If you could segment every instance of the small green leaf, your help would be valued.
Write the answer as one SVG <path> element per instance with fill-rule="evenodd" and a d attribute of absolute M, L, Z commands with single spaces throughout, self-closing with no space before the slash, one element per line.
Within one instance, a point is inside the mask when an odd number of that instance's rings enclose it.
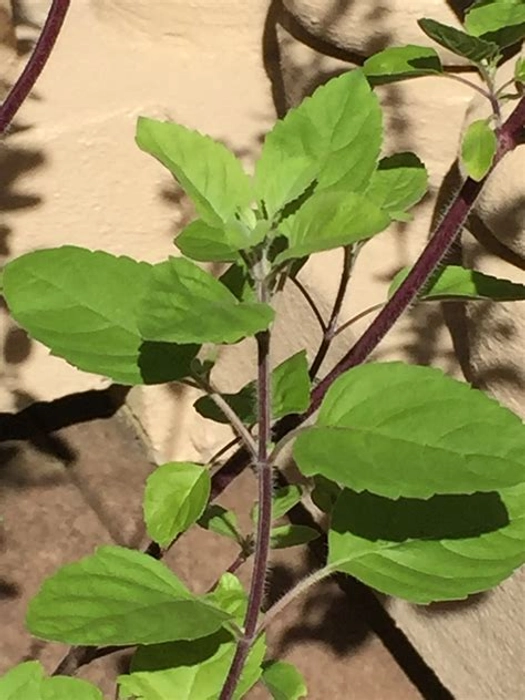
<path fill-rule="evenodd" d="M 104 546 L 97 549 L 95 554 L 63 567 L 45 582 L 37 595 L 30 603 L 26 622 L 31 633 L 40 638 L 72 644 L 98 645 L 117 644 L 149 644 L 182 639 L 191 640 L 215 633 L 231 616 L 191 594 L 177 577 L 163 564 L 142 553 L 116 546 Z"/>
<path fill-rule="evenodd" d="M 288 524 L 272 528 L 270 544 L 272 549 L 282 549 L 302 545 L 316 539 L 320 536 L 320 532 L 308 526 Z"/>
<path fill-rule="evenodd" d="M 0 678 L 0 700 L 103 700 L 102 692 L 96 687 L 84 680 L 59 676 L 48 678 L 44 677 L 43 669 L 40 663 L 35 661 L 31 661 L 17 665 Z"/>
<path fill-rule="evenodd" d="M 525 5 L 522 0 L 497 0 L 491 1 L 483 0 L 471 6 L 465 17 L 465 28 L 472 36 L 481 37 L 484 41 L 494 42 L 501 49 L 521 41 L 525 36 Z"/>
<path fill-rule="evenodd" d="M 364 191 L 376 166 L 382 141 L 381 111 L 378 100 L 361 70 L 355 69 L 331 80 L 319 88 L 296 108 L 289 111 L 284 119 L 277 122 L 271 132 L 266 136 L 260 160 L 257 166 L 264 187 L 272 188 L 268 181 L 273 169 L 293 158 L 298 170 L 317 179 L 316 190 L 337 187 L 346 191 Z M 273 208 L 279 205 L 277 194 L 283 194 L 286 172 L 276 176 L 278 185 Z M 306 159 L 315 166 L 312 173 L 307 170 L 306 163 L 297 159 Z"/>
<path fill-rule="evenodd" d="M 301 501 L 302 495 L 302 490 L 300 486 L 296 485 L 287 485 L 287 486 L 277 489 L 273 495 L 272 500 L 272 521 L 277 520 L 285 515 L 296 505 Z M 251 514 L 252 520 L 256 523 L 258 519 L 258 505 L 256 502 Z"/>
<path fill-rule="evenodd" d="M 238 252 L 239 248 L 232 244 L 228 229 L 224 226 L 211 226 L 201 220 L 195 220 L 185 227 L 175 239 L 175 244 L 185 256 L 194 260 L 203 262 L 212 261 L 233 262 L 238 260 L 239 256 Z"/>
<path fill-rule="evenodd" d="M 525 427 L 518 417 L 485 394 L 445 375 L 438 369 L 395 363 L 364 364 L 347 372 L 335 381 L 328 391 L 322 404 L 316 425 L 299 434 L 294 445 L 294 458 L 304 475 L 320 474 L 358 492 L 365 490 L 390 498 L 428 498 L 437 493 L 459 494 L 488 491 L 516 485 L 523 480 L 523 455 L 525 451 Z"/>
<path fill-rule="evenodd" d="M 243 539 L 239 529 L 236 514 L 232 511 L 227 510 L 218 504 L 212 504 L 208 506 L 197 523 L 203 528 L 209 530 L 219 535 L 227 537 L 241 544 Z"/>
<path fill-rule="evenodd" d="M 272 373 L 271 388 L 272 414 L 273 419 L 277 419 L 289 414 L 302 412 L 307 409 L 310 401 L 310 382 L 306 352 L 303 350 L 290 357 L 275 368 Z"/>
<path fill-rule="evenodd" d="M 235 297 L 221 282 L 189 260 L 182 258 L 171 258 L 167 261 L 155 266 L 149 286 L 140 306 L 138 324 L 144 338 L 154 341 L 184 343 L 206 342 L 219 343 L 234 343 L 245 337 L 266 329 L 273 320 L 273 310 L 267 304 L 253 303 L 241 303 Z"/>
<path fill-rule="evenodd" d="M 443 74 L 443 68 L 437 52 L 431 48 L 413 45 L 408 45 L 400 47 L 390 47 L 373 55 L 364 62 L 363 71 L 368 78 L 372 85 L 379 85 L 422 76 Z"/>
<path fill-rule="evenodd" d="M 496 492 L 449 496 L 436 496 L 428 500 L 408 499 L 391 500 L 367 493 L 358 494 L 347 490 L 342 493 L 334 510 L 329 538 L 329 563 L 335 569 L 349 574 L 382 592 L 421 604 L 444 600 L 462 599 L 472 594 L 493 588 L 525 562 L 525 485 Z"/>
<path fill-rule="evenodd" d="M 109 377 L 121 384 L 152 384 L 178 380 L 189 374 L 191 362 L 199 350 L 197 346 L 144 342 L 137 325 L 137 310 L 153 273 L 154 266 L 125 257 L 117 257 L 101 251 L 96 252 L 72 246 L 28 253 L 10 262 L 4 270 L 4 294 L 12 316 L 35 339 L 49 347 L 53 354 L 63 358 L 80 369 Z"/>
<path fill-rule="evenodd" d="M 518 58 L 515 65 L 514 74 L 514 78 L 516 82 L 525 83 L 525 58 Z"/>
<path fill-rule="evenodd" d="M 366 197 L 387 212 L 393 218 L 399 219 L 401 213 L 410 208 L 422 199 L 427 190 L 428 184 L 428 175 L 424 165 L 415 154 L 409 152 L 405 153 L 399 153 L 381 160 L 376 171 L 373 175 L 366 193 Z"/>
<path fill-rule="evenodd" d="M 120 676 L 118 680 L 123 698 L 133 697 L 141 700 L 215 700 L 219 697 L 235 652 L 235 643 L 228 632 L 222 631 L 197 641 L 157 645 L 139 648 L 132 661 L 131 674 Z M 260 637 L 254 644 L 242 672 L 239 683 L 233 695 L 234 700 L 240 700 L 259 679 L 262 671 L 261 666 L 266 648 L 264 637 Z"/>
<path fill-rule="evenodd" d="M 317 162 L 312 162 L 311 158 L 306 156 L 298 156 L 286 157 L 281 151 L 270 150 L 266 156 L 261 158 L 256 165 L 255 172 L 255 197 L 264 203 L 266 215 L 271 221 L 286 205 L 294 201 L 304 193 L 314 181 L 318 173 L 319 169 Z"/>
<path fill-rule="evenodd" d="M 491 60 L 498 55 L 499 49 L 497 44 L 476 37 L 466 33 L 453 27 L 448 26 L 431 19 L 421 19 L 417 21 L 424 33 L 439 44 L 456 54 L 466 58 L 475 63 L 479 63 L 484 60 Z"/>
<path fill-rule="evenodd" d="M 303 677 L 296 667 L 289 663 L 281 661 L 272 660 L 268 661 L 263 664 L 263 670 L 262 681 L 272 696 L 273 700 L 298 700 L 307 697 L 307 688 Z"/>
<path fill-rule="evenodd" d="M 463 138 L 461 152 L 461 159 L 467 173 L 473 180 L 480 181 L 485 177 L 491 168 L 497 149 L 497 137 L 485 119 L 472 122 L 466 131 Z"/>
<path fill-rule="evenodd" d="M 222 397 L 234 411 L 239 418 L 247 425 L 255 423 L 257 419 L 256 406 L 256 388 L 254 383 L 250 383 L 235 394 L 222 394 Z M 222 424 L 229 424 L 229 419 L 209 396 L 202 396 L 194 404 L 195 410 L 203 417 Z"/>
<path fill-rule="evenodd" d="M 148 534 L 156 542 L 163 547 L 168 546 L 178 535 L 186 530 L 197 521 L 202 514 L 208 501 L 211 485 L 211 480 L 208 470 L 197 464 L 186 462 L 170 462 L 159 467 L 148 477 L 146 487 L 144 501 L 144 513 Z"/>
<path fill-rule="evenodd" d="M 248 598 L 247 594 L 239 580 L 236 576 L 226 571 L 221 577 L 217 585 L 212 593 L 208 594 L 206 598 L 215 606 L 223 610 L 232 616 L 241 625 L 246 611 Z"/>
<path fill-rule="evenodd" d="M 213 227 L 229 223 L 235 218 L 235 214 L 250 204 L 252 196 L 250 178 L 243 170 L 240 163 L 226 147 L 210 138 L 175 123 L 159 121 L 142 117 L 138 120 L 136 137 L 137 143 L 141 149 L 157 158 L 174 176 L 194 203 L 199 214 L 206 223 Z"/>
<path fill-rule="evenodd" d="M 338 484 L 319 474 L 313 477 L 315 485 L 311 493 L 311 498 L 313 502 L 319 509 L 325 513 L 331 513 L 336 502 L 341 492 L 341 489 Z"/>
<path fill-rule="evenodd" d="M 457 266 L 450 265 L 441 269 L 433 276 L 420 297 L 420 301 L 431 300 L 459 300 L 463 299 L 478 300 L 490 300 L 502 302 L 525 300 L 525 285 L 515 283 L 509 280 L 497 278 L 477 271 Z M 411 268 L 407 267 L 398 272 L 391 283 L 388 294 L 390 298 L 410 272 Z"/>
<path fill-rule="evenodd" d="M 277 256 L 275 263 L 278 264 L 286 260 L 304 257 L 313 253 L 332 249 L 368 239 L 387 228 L 390 222 L 389 216 L 373 202 L 364 196 L 354 192 L 339 192 L 332 191 L 316 193 L 301 207 L 297 213 L 284 221 L 279 228 L 289 241 L 289 247 Z"/>

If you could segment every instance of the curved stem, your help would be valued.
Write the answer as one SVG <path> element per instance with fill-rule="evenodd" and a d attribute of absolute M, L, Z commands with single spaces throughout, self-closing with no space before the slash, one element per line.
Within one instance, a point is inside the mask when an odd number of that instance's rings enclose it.
<path fill-rule="evenodd" d="M 291 277 L 289 278 L 292 282 L 299 290 L 310 307 L 314 314 L 324 334 L 327 330 L 327 326 L 315 302 L 310 294 L 304 285 L 295 277 Z"/>
<path fill-rule="evenodd" d="M 360 312 L 345 322 L 340 326 L 337 329 L 334 333 L 334 337 L 345 331 L 346 329 L 363 318 L 374 312 L 380 310 L 389 302 L 385 301 L 374 305 Z"/>
<path fill-rule="evenodd" d="M 486 90 L 480 86 L 461 76 L 451 72 L 443 72 L 443 76 L 461 83 L 476 91 L 492 103 L 492 97 L 489 91 Z"/>
<path fill-rule="evenodd" d="M 42 71 L 54 47 L 70 4 L 70 0 L 53 0 L 44 25 L 35 47 L 23 71 L 0 107 L 0 134 L 4 133 L 29 94 Z"/>

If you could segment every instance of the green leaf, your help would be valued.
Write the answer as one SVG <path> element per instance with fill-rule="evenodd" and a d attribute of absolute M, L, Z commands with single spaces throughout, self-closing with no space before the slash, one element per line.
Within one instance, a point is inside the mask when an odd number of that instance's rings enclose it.
<path fill-rule="evenodd" d="M 272 522 L 282 517 L 296 505 L 301 501 L 302 495 L 302 490 L 300 486 L 296 485 L 287 485 L 287 486 L 277 489 L 273 495 L 272 500 Z M 256 502 L 251 514 L 252 520 L 256 523 L 258 519 L 258 505 Z"/>
<path fill-rule="evenodd" d="M 40 638 L 72 644 L 94 645 L 121 644 L 151 644 L 167 641 L 196 639 L 216 632 L 230 616 L 191 594 L 182 583 L 165 565 L 142 553 L 115 546 L 98 547 L 94 554 L 72 564 L 66 565 L 45 581 L 37 596 L 30 603 L 26 622 L 31 633 Z"/>
<path fill-rule="evenodd" d="M 465 28 L 472 36 L 481 37 L 486 41 L 493 42 L 502 48 L 512 45 L 522 40 L 525 36 L 525 3 L 521 0 L 497 0 L 490 2 L 483 1 L 476 3 L 469 9 L 465 17 Z"/>
<path fill-rule="evenodd" d="M 271 387 L 272 417 L 277 419 L 289 414 L 303 412 L 308 408 L 310 400 L 310 382 L 306 352 L 302 350 L 287 359 L 276 367 L 272 372 Z"/>
<path fill-rule="evenodd" d="M 286 260 L 304 257 L 313 253 L 332 249 L 365 240 L 384 230 L 390 223 L 390 217 L 366 196 L 353 192 L 346 193 L 333 191 L 315 193 L 296 213 L 281 224 L 280 230 L 288 239 L 289 247 L 277 256 L 275 263 L 278 264 Z"/>
<path fill-rule="evenodd" d="M 463 137 L 461 152 L 461 159 L 467 173 L 473 180 L 480 181 L 485 177 L 491 168 L 497 149 L 497 137 L 485 119 L 472 122 L 468 127 Z"/>
<path fill-rule="evenodd" d="M 228 229 L 224 226 L 211 226 L 202 220 L 197 220 L 192 222 L 182 230 L 175 239 L 175 244 L 184 255 L 194 260 L 206 262 L 211 261 L 233 262 L 239 259 L 238 247 L 232 243 L 231 236 Z"/>
<path fill-rule="evenodd" d="M 325 513 L 331 513 L 339 495 L 341 493 L 341 489 L 338 484 L 318 474 L 313 477 L 315 485 L 311 493 L 311 498 L 313 502 L 319 509 Z"/>
<path fill-rule="evenodd" d="M 398 218 L 400 213 L 410 208 L 422 199 L 427 190 L 428 184 L 428 175 L 424 165 L 415 154 L 409 152 L 399 153 L 382 159 L 371 179 L 370 184 L 366 192 L 366 197 L 387 212 L 393 218 Z"/>
<path fill-rule="evenodd" d="M 184 343 L 206 342 L 219 343 L 234 343 L 246 337 L 268 328 L 273 319 L 273 310 L 267 304 L 253 303 L 242 303 L 219 281 L 190 261 L 183 258 L 171 258 L 167 261 L 155 266 L 150 284 L 140 306 L 138 324 L 144 338 L 154 341 Z"/>
<path fill-rule="evenodd" d="M 250 178 L 243 170 L 240 163 L 226 147 L 210 138 L 175 123 L 159 121 L 142 117 L 138 120 L 136 137 L 137 143 L 141 149 L 157 158 L 174 176 L 194 203 L 195 207 L 203 221 L 213 227 L 229 223 L 234 219 L 236 214 L 248 206 L 252 198 L 252 188 Z"/>
<path fill-rule="evenodd" d="M 311 158 L 305 155 L 286 157 L 284 153 L 279 151 L 270 149 L 269 154 L 259 160 L 255 168 L 255 195 L 257 200 L 264 203 L 266 215 L 271 221 L 286 205 L 294 201 L 299 197 L 312 185 L 319 171 L 318 162 L 312 162 Z"/>
<path fill-rule="evenodd" d="M 307 688 L 303 677 L 296 667 L 289 663 L 281 661 L 274 660 L 263 663 L 263 670 L 262 681 L 270 693 L 274 700 L 298 700 L 307 697 Z"/>
<path fill-rule="evenodd" d="M 325 396 L 316 425 L 298 435 L 294 448 L 294 458 L 304 475 L 320 474 L 358 492 L 365 490 L 391 498 L 405 497 L 428 498 L 438 493 L 458 494 L 488 491 L 516 485 L 523 480 L 523 455 L 525 451 L 525 427 L 518 417 L 485 394 L 447 376 L 437 369 L 396 363 L 365 364 L 347 372 L 335 381 Z"/>
<path fill-rule="evenodd" d="M 443 74 L 443 68 L 437 52 L 431 48 L 413 45 L 408 45 L 399 47 L 390 47 L 373 55 L 364 62 L 363 71 L 368 78 L 372 85 L 379 85 L 422 76 Z"/>
<path fill-rule="evenodd" d="M 209 530 L 219 535 L 227 537 L 239 543 L 243 540 L 239 530 L 236 514 L 232 511 L 227 510 L 218 504 L 212 504 L 208 506 L 197 523 L 203 528 Z"/>
<path fill-rule="evenodd" d="M 123 698 L 132 697 L 143 700 L 217 700 L 224 684 L 235 650 L 235 644 L 228 632 L 221 631 L 213 635 L 193 642 L 180 642 L 139 648 L 133 659 L 131 675 L 120 676 L 118 680 Z M 239 683 L 233 696 L 234 700 L 240 700 L 259 679 L 262 671 L 261 665 L 266 649 L 264 637 L 260 637 L 255 643 L 244 666 Z"/>
<path fill-rule="evenodd" d="M 317 190 L 336 186 L 343 190 L 364 191 L 376 166 L 382 139 L 381 112 L 378 100 L 361 70 L 355 69 L 333 79 L 318 89 L 298 107 L 289 111 L 284 119 L 277 122 L 271 132 L 266 136 L 260 160 L 257 166 L 260 180 L 266 188 L 271 188 L 268 180 L 273 171 L 292 158 L 299 172 L 310 174 L 306 167 L 306 161 L 313 163 Z M 282 193 L 288 167 L 291 171 L 294 166 L 284 166 L 287 170 L 277 176 L 277 193 Z M 276 195 L 273 209 L 279 203 Z M 305 175 L 302 182 L 309 178 Z"/>
<path fill-rule="evenodd" d="M 212 604 L 230 614 L 240 624 L 242 624 L 246 611 L 248 599 L 246 592 L 239 580 L 236 576 L 226 571 L 221 577 L 213 592 L 205 596 Z"/>
<path fill-rule="evenodd" d="M 329 538 L 329 563 L 335 569 L 349 574 L 384 593 L 401 597 L 415 603 L 426 604 L 435 601 L 460 599 L 472 594 L 493 588 L 525 562 L 525 485 L 495 493 L 476 493 L 472 495 L 436 496 L 429 500 L 403 499 L 394 501 L 367 493 L 356 494 L 351 491 L 343 491 L 334 511 Z"/>
<path fill-rule="evenodd" d="M 483 60 L 491 60 L 498 55 L 499 49 L 497 44 L 476 37 L 466 33 L 453 27 L 448 26 L 431 19 L 421 19 L 417 21 L 424 33 L 436 42 L 456 54 L 466 58 L 475 63 L 479 63 Z"/>
<path fill-rule="evenodd" d="M 144 501 L 144 513 L 148 534 L 156 542 L 163 547 L 167 546 L 181 533 L 185 531 L 198 520 L 207 505 L 211 486 L 211 480 L 208 470 L 197 464 L 186 462 L 170 462 L 159 467 L 148 477 L 146 487 Z"/>
<path fill-rule="evenodd" d="M 232 264 L 219 278 L 221 283 L 240 301 L 253 302 L 257 300 L 253 282 L 248 271 L 244 265 L 238 264 Z"/>
<path fill-rule="evenodd" d="M 84 680 L 59 676 L 48 678 L 44 677 L 42 666 L 38 661 L 31 661 L 17 665 L 0 678 L 0 699 L 6 700 L 103 700 L 103 696 L 100 690 L 91 684 Z"/>
<path fill-rule="evenodd" d="M 250 383 L 235 394 L 222 394 L 222 397 L 235 412 L 242 422 L 248 425 L 255 423 L 257 419 L 256 388 L 254 383 Z M 202 396 L 193 405 L 196 411 L 205 418 L 223 424 L 229 424 L 230 421 L 215 403 L 209 396 Z"/>
<path fill-rule="evenodd" d="M 320 536 L 320 532 L 310 527 L 299 525 L 289 524 L 275 527 L 271 531 L 271 537 L 270 544 L 272 549 L 282 549 L 302 545 L 316 539 Z"/>
<path fill-rule="evenodd" d="M 516 82 L 525 83 L 525 58 L 520 58 L 516 61 L 514 73 L 514 78 Z"/>
<path fill-rule="evenodd" d="M 525 300 L 525 285 L 515 283 L 509 280 L 497 278 L 477 271 L 457 266 L 450 265 L 441 269 L 433 276 L 420 297 L 420 301 L 431 300 L 452 300 L 456 299 L 485 300 L 490 300 L 502 302 Z M 410 272 L 411 268 L 407 267 L 399 271 L 394 278 L 390 286 L 388 296 L 392 296 Z"/>
<path fill-rule="evenodd" d="M 26 254 L 10 262 L 4 270 L 5 297 L 13 318 L 35 339 L 49 347 L 54 355 L 61 357 L 82 370 L 104 375 L 122 384 L 152 384 L 178 380 L 188 375 L 191 361 L 198 351 L 198 346 L 143 342 L 137 324 L 137 311 L 155 266 L 125 257 L 116 257 L 107 253 L 69 246 L 59 248 L 39 251 Z"/>

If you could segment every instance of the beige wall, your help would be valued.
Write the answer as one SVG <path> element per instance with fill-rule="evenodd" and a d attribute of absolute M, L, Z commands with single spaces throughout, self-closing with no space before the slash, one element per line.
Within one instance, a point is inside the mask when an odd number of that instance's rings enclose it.
<path fill-rule="evenodd" d="M 74 0 L 57 47 L 33 95 L 20 112 L 15 129 L 2 144 L 0 155 L 8 194 L 3 193 L 0 232 L 5 258 L 32 249 L 71 243 L 156 261 L 174 252 L 172 237 L 191 216 L 191 209 L 161 167 L 137 149 L 132 139 L 138 114 L 171 118 L 224 140 L 249 167 L 275 117 L 270 84 L 263 61 L 262 36 L 268 1 L 216 0 Z M 412 149 L 426 162 L 430 177 L 430 194 L 416 209 L 414 223 L 395 226 L 368 244 L 359 260 L 344 312 L 347 316 L 384 299 L 388 281 L 401 266 L 412 262 L 426 240 L 440 184 L 456 157 L 459 135 L 472 94 L 465 86 L 446 79 L 425 78 L 379 89 L 387 127 L 385 151 Z M 522 673 L 525 662 L 525 622 L 523 614 L 523 583 L 516 577 L 501 589 L 469 604 L 424 611 L 396 600 L 388 604 L 397 620 L 459 700 L 517 700 L 525 695 Z M 292 105 L 317 82 L 382 46 L 402 42 L 427 43 L 414 24 L 418 16 L 429 16 L 450 23 L 458 22 L 446 0 L 421 1 L 387 0 L 371 4 L 368 0 L 285 0 L 290 14 L 277 31 L 286 101 Z M 223 442 L 228 430 L 209 425 L 193 416 L 191 394 L 174 387 L 133 389 L 129 404 L 144 428 L 158 461 L 174 458 L 206 459 Z M 109 384 L 107 380 L 76 371 L 35 343 L 26 344 L 4 312 L 0 324 L 4 347 L 0 410 L 17 410 L 28 402 Z M 378 360 L 401 358 L 421 363 L 433 363 L 460 377 L 459 369 L 439 308 L 409 314 L 376 352 Z M 273 349 L 276 362 L 302 347 L 313 350 L 319 333 L 305 304 L 290 291 L 280 301 L 282 336 Z M 327 309 L 335 291 L 340 256 L 338 252 L 319 255 L 305 272 L 304 283 Z M 216 374 L 224 388 L 241 386 L 252 374 L 253 347 L 249 342 L 227 349 Z M 27 23 L 19 30 L 30 37 L 49 3 L 26 1 Z M 322 45 L 310 48 L 296 38 L 304 31 L 344 51 L 329 59 Z M 14 67 L 12 34 L 1 29 L 8 3 L 0 0 L 0 40 Z M 484 328 L 475 318 L 470 332 L 481 357 L 488 355 L 482 340 L 474 340 Z M 517 160 L 508 177 L 520 189 L 523 172 Z M 353 337 L 349 332 L 331 355 L 334 359 Z M 453 68 L 461 63 L 445 52 L 442 59 Z M 500 397 L 511 403 L 513 398 L 503 392 Z M 514 306 L 503 313 L 514 315 Z"/>

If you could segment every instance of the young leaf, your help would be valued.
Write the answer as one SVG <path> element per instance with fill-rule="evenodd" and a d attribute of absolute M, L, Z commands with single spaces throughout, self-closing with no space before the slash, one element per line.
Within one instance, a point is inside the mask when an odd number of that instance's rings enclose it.
<path fill-rule="evenodd" d="M 370 184 L 365 194 L 367 198 L 387 212 L 392 218 L 397 217 L 422 199 L 427 190 L 428 184 L 428 175 L 424 165 L 415 154 L 408 152 L 406 153 L 399 153 L 381 160 L 376 171 L 371 178 Z"/>
<path fill-rule="evenodd" d="M 152 644 L 166 641 L 198 639 L 216 632 L 231 616 L 190 593 L 182 583 L 165 565 L 144 554 L 114 545 L 97 548 L 95 554 L 63 567 L 45 582 L 37 595 L 30 603 L 26 621 L 30 632 L 40 638 L 72 644 L 100 645 L 115 644 Z"/>
<path fill-rule="evenodd" d="M 235 642 L 227 631 L 223 630 L 211 636 L 191 642 L 180 642 L 139 648 L 132 661 L 131 674 L 120 676 L 118 680 L 122 698 L 132 697 L 141 700 L 165 700 L 175 698 L 179 700 L 214 700 L 218 698 L 225 681 L 235 650 Z M 260 637 L 254 644 L 242 672 L 239 683 L 233 696 L 234 700 L 240 700 L 259 679 L 262 671 L 261 666 L 266 648 L 264 637 Z"/>
<path fill-rule="evenodd" d="M 211 504 L 206 509 L 197 523 L 203 528 L 225 537 L 232 539 L 238 543 L 242 543 L 243 539 L 239 529 L 236 515 L 233 511 L 229 511 L 217 504 Z"/>
<path fill-rule="evenodd" d="M 153 540 L 163 547 L 168 546 L 178 535 L 186 530 L 198 520 L 207 504 L 210 492 L 211 482 L 208 470 L 199 465 L 187 462 L 170 462 L 159 467 L 148 477 L 146 487 L 144 501 L 144 515 L 148 533 Z"/>
<path fill-rule="evenodd" d="M 336 502 L 341 492 L 341 489 L 338 484 L 320 475 L 315 475 L 314 480 L 315 486 L 311 493 L 311 498 L 313 502 L 319 509 L 325 513 L 331 513 Z"/>
<path fill-rule="evenodd" d="M 413 45 L 407 45 L 400 47 L 390 47 L 373 55 L 364 62 L 363 71 L 372 85 L 380 85 L 406 79 L 429 75 L 437 75 L 443 73 L 443 68 L 437 52 L 431 48 Z"/>
<path fill-rule="evenodd" d="M 199 219 L 192 222 L 182 230 L 175 239 L 175 244 L 185 256 L 194 260 L 206 262 L 210 261 L 233 262 L 239 259 L 238 248 L 231 240 L 230 229 L 224 226 L 212 226 Z"/>
<path fill-rule="evenodd" d="M 343 492 L 334 510 L 329 539 L 329 563 L 335 569 L 349 574 L 384 593 L 397 596 L 415 603 L 424 604 L 436 601 L 462 599 L 472 594 L 493 588 L 525 562 L 525 485 L 492 493 L 437 497 L 424 501 L 405 499 L 394 501 L 366 493 Z"/>
<path fill-rule="evenodd" d="M 277 256 L 274 264 L 278 264 L 286 260 L 300 258 L 314 253 L 332 249 L 367 239 L 387 228 L 390 222 L 390 217 L 368 198 L 358 192 L 317 192 L 302 206 L 296 214 L 283 221 L 279 230 L 288 238 L 289 247 Z"/>
<path fill-rule="evenodd" d="M 101 691 L 97 688 L 84 680 L 59 676 L 48 678 L 44 677 L 42 666 L 38 661 L 31 661 L 17 665 L 0 678 L 0 699 L 5 700 L 72 700 L 104 700 Z"/>
<path fill-rule="evenodd" d="M 309 404 L 310 396 L 310 382 L 306 352 L 303 350 L 288 358 L 274 369 L 272 373 L 271 386 L 272 418 L 278 419 L 286 415 L 305 411 Z"/>
<path fill-rule="evenodd" d="M 307 697 L 307 688 L 303 677 L 296 667 L 287 662 L 272 660 L 264 663 L 263 668 L 262 681 L 272 696 L 273 700 L 298 700 Z"/>
<path fill-rule="evenodd" d="M 104 375 L 122 384 L 155 384 L 181 379 L 189 374 L 190 364 L 198 351 L 198 346 L 143 342 L 137 324 L 137 309 L 149 282 L 154 267 L 147 263 L 71 246 L 27 253 L 11 262 L 4 269 L 4 294 L 13 318 L 35 339 L 49 347 L 54 355 L 61 357 L 82 370 Z"/>
<path fill-rule="evenodd" d="M 467 173 L 473 180 L 480 181 L 485 177 L 491 168 L 497 149 L 497 137 L 485 119 L 472 122 L 467 129 L 463 138 L 461 152 L 461 159 Z"/>
<path fill-rule="evenodd" d="M 456 54 L 466 58 L 475 63 L 479 63 L 484 60 L 490 60 L 498 55 L 499 49 L 497 44 L 476 37 L 466 33 L 453 27 L 448 26 L 431 19 L 421 19 L 417 21 L 424 33 L 439 44 Z"/>
<path fill-rule="evenodd" d="M 272 549 L 282 549 L 302 545 L 316 539 L 320 536 L 320 532 L 308 526 L 288 524 L 272 528 L 270 544 Z"/>
<path fill-rule="evenodd" d="M 525 4 L 520 0 L 509 0 L 489 2 L 485 0 L 481 2 L 476 2 L 468 11 L 465 17 L 465 28 L 472 36 L 481 37 L 486 41 L 493 42 L 501 49 L 521 41 L 525 36 Z"/>
<path fill-rule="evenodd" d="M 490 300 L 502 302 L 525 300 L 525 285 L 515 283 L 509 280 L 497 278 L 477 271 L 457 266 L 450 265 L 443 268 L 436 273 L 420 297 L 420 301 L 431 300 L 449 299 L 468 300 Z M 391 283 L 388 294 L 390 298 L 409 273 L 411 268 L 407 267 L 398 272 Z"/>
<path fill-rule="evenodd" d="M 242 624 L 245 614 L 247 606 L 248 598 L 247 594 L 239 580 L 236 576 L 226 571 L 221 577 L 213 592 L 205 597 L 215 606 L 223 610 L 234 617 L 239 624 Z"/>
<path fill-rule="evenodd" d="M 289 111 L 284 119 L 277 122 L 271 132 L 266 137 L 258 166 L 259 183 L 264 182 L 264 187 L 269 188 L 268 178 L 292 157 L 297 167 L 303 168 L 300 159 L 305 159 L 315 166 L 312 176 L 317 180 L 316 190 L 334 187 L 347 191 L 364 191 L 376 166 L 382 139 L 381 112 L 378 100 L 361 70 L 355 69 L 333 79 L 318 89 L 298 107 Z M 279 182 L 284 184 L 285 174 L 277 176 Z M 278 204 L 277 197 L 274 201 L 274 209 Z M 279 185 L 281 196 L 283 191 Z"/>
<path fill-rule="evenodd" d="M 287 486 L 277 489 L 274 494 L 272 500 L 272 522 L 282 517 L 296 505 L 301 501 L 302 495 L 302 490 L 300 486 L 296 485 L 287 485 Z M 252 520 L 256 523 L 258 519 L 258 505 L 256 502 L 251 514 Z"/>
<path fill-rule="evenodd" d="M 208 342 L 217 343 L 233 343 L 267 328 L 273 320 L 273 310 L 268 305 L 259 303 L 241 303 L 235 297 L 221 282 L 189 260 L 182 258 L 170 258 L 169 260 L 154 267 L 153 274 L 147 291 L 140 304 L 138 324 L 143 337 L 149 340 L 182 343 Z"/>
<path fill-rule="evenodd" d="M 251 182 L 240 163 L 226 147 L 208 137 L 177 124 L 140 117 L 137 124 L 136 142 L 141 149 L 157 158 L 174 176 L 194 203 L 195 207 L 203 221 L 213 227 L 219 227 L 223 224 L 228 224 L 235 218 L 235 214 L 249 205 L 252 199 Z"/>
<path fill-rule="evenodd" d="M 518 58 L 515 65 L 514 78 L 516 82 L 525 83 L 525 58 Z"/>
<path fill-rule="evenodd" d="M 525 427 L 518 417 L 485 394 L 447 376 L 437 369 L 394 362 L 364 365 L 348 371 L 335 381 L 325 396 L 315 427 L 306 430 L 297 437 L 294 448 L 294 458 L 304 475 L 320 474 L 358 492 L 365 490 L 391 498 L 405 497 L 428 498 L 435 494 L 454 494 L 482 492 L 516 485 L 523 480 L 523 454 L 525 450 Z"/>
<path fill-rule="evenodd" d="M 303 155 L 288 157 L 274 150 L 272 157 L 268 156 L 260 159 L 257 163 L 255 169 L 255 181 L 254 185 L 256 199 L 264 203 L 266 215 L 271 221 L 286 205 L 294 201 L 304 193 L 314 181 L 318 173 L 319 169 L 317 162 L 312 162 L 311 158 Z"/>

